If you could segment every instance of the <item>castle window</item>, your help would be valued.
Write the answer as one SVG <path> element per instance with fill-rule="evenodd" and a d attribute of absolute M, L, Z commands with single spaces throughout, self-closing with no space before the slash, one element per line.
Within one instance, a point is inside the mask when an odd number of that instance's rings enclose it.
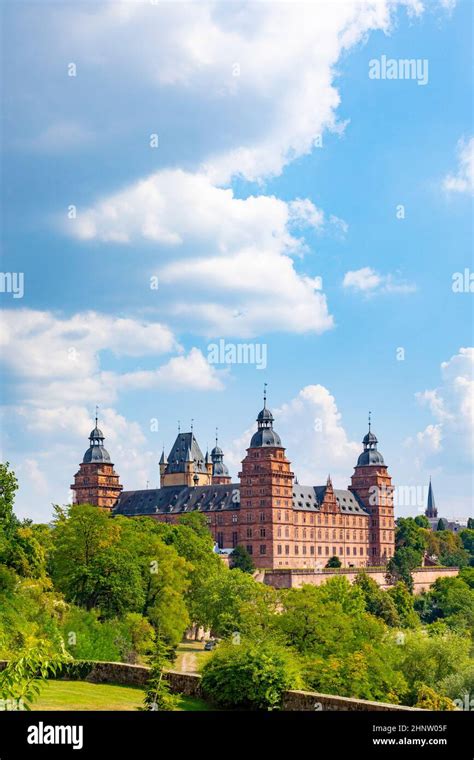
<path fill-rule="evenodd" d="M 234 549 L 237 545 L 238 541 L 238 534 L 237 532 L 233 532 L 232 535 L 232 546 Z"/>
<path fill-rule="evenodd" d="M 343 547 L 340 547 L 339 550 L 339 555 L 343 555 Z"/>
<path fill-rule="evenodd" d="M 234 523 L 234 524 L 238 522 L 238 516 L 235 514 L 233 514 L 232 517 L 232 523 Z"/>
<path fill-rule="evenodd" d="M 295 550 L 295 555 L 298 555 L 299 553 L 299 547 L 297 543 L 294 548 Z"/>
<path fill-rule="evenodd" d="M 246 533 L 246 535 L 248 539 L 252 538 L 252 528 L 247 528 Z"/>
<path fill-rule="evenodd" d="M 357 550 L 356 547 L 353 547 L 353 555 L 356 555 L 357 554 Z"/>
<path fill-rule="evenodd" d="M 277 554 L 281 555 L 282 553 L 282 547 L 281 545 L 277 545 Z"/>
<path fill-rule="evenodd" d="M 277 537 L 279 537 L 280 539 L 281 535 L 281 527 L 278 527 L 277 532 Z"/>
<path fill-rule="evenodd" d="M 219 532 L 217 534 L 217 543 L 219 548 L 222 549 L 224 545 L 224 538 L 223 533 Z"/>
<path fill-rule="evenodd" d="M 265 528 L 260 528 L 260 536 L 261 538 L 265 538 L 266 536 L 266 532 Z"/>
<path fill-rule="evenodd" d="M 253 547 L 252 545 L 248 545 L 247 544 L 246 549 L 249 555 L 252 555 L 253 553 Z"/>
<path fill-rule="evenodd" d="M 310 548 L 310 554 L 313 555 L 314 555 L 315 551 L 314 553 L 315 548 L 313 544 Z"/>
<path fill-rule="evenodd" d="M 322 551 L 322 547 L 320 546 L 318 546 L 318 555 L 321 555 Z"/>
<path fill-rule="evenodd" d="M 260 545 L 259 549 L 260 555 L 265 555 L 266 553 L 266 545 L 264 544 L 265 545 Z"/>
<path fill-rule="evenodd" d="M 306 555 L 307 551 L 307 549 L 306 545 L 303 545 L 303 554 Z"/>
<path fill-rule="evenodd" d="M 346 547 L 346 554 L 349 555 L 350 553 L 350 547 Z"/>
<path fill-rule="evenodd" d="M 325 548 L 325 553 L 327 557 L 329 554 L 329 548 L 327 545 Z"/>
<path fill-rule="evenodd" d="M 285 545 L 285 555 L 289 555 L 289 546 L 287 545 Z"/>
<path fill-rule="evenodd" d="M 261 512 L 259 514 L 259 518 L 260 522 L 264 522 L 265 520 L 265 513 Z"/>

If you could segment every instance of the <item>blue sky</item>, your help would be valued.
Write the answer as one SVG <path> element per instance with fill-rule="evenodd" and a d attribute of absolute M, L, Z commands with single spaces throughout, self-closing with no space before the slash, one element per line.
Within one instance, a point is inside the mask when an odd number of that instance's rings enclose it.
<path fill-rule="evenodd" d="M 7 3 L 4 7 L 4 44 L 3 271 L 24 273 L 24 298 L 2 292 L 4 360 L 3 453 L 20 475 L 19 514 L 48 520 L 52 502 L 63 502 L 85 448 L 96 402 L 110 453 L 126 489 L 156 485 L 161 445 L 170 450 L 178 425 L 188 430 L 191 418 L 201 447 L 213 443 L 215 425 L 232 474 L 237 475 L 266 381 L 279 432 L 300 482 L 321 483 L 329 471 L 338 487 L 347 487 L 371 410 L 380 447 L 396 485 L 426 487 L 431 474 L 438 507 L 446 516 L 467 517 L 472 511 L 473 375 L 472 292 L 452 292 L 453 275 L 472 266 L 472 3 L 376 1 L 360 5 L 340 3 Z M 209 364 L 208 345 L 216 341 L 266 345 L 268 366 Z M 369 79 L 369 61 L 382 58 L 427 60 L 429 81 Z M 416 514 L 423 508 L 424 492 L 420 501 L 399 505 L 398 514 Z M 159 289 L 150 289 L 150 277 L 158 277 Z M 76 219 L 66 216 L 71 204 L 76 207 Z M 156 133 L 159 147 L 149 146 Z"/>

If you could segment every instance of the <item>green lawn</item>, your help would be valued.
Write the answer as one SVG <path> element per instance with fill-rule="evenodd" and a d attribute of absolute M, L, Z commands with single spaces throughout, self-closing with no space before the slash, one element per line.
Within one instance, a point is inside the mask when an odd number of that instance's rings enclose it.
<path fill-rule="evenodd" d="M 50 680 L 42 691 L 39 698 L 32 706 L 32 710 L 89 711 L 99 711 L 103 710 L 120 711 L 133 711 L 139 709 L 143 704 L 144 691 L 140 688 L 105 684 L 96 684 L 78 681 Z M 184 711 L 210 711 L 210 707 L 200 699 L 180 696 L 177 710 Z"/>

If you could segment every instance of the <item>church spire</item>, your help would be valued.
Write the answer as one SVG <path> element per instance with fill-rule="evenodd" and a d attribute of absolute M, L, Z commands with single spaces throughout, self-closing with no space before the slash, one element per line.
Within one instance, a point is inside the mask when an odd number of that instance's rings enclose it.
<path fill-rule="evenodd" d="M 430 477 L 428 493 L 427 506 L 425 513 L 426 517 L 431 518 L 437 518 L 438 514 L 438 511 L 436 507 L 433 490 L 432 488 L 431 477 Z"/>

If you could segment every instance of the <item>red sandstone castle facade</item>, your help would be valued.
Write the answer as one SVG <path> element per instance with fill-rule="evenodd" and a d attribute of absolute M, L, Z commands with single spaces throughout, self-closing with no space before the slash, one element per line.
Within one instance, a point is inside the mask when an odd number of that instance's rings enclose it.
<path fill-rule="evenodd" d="M 184 514 L 194 511 L 203 513 L 218 547 L 225 550 L 241 545 L 250 553 L 256 567 L 270 569 L 323 568 L 331 557 L 338 556 L 343 567 L 384 566 L 394 553 L 394 532 L 393 487 L 383 457 L 377 449 L 377 439 L 370 428 L 363 440 L 363 447 L 347 490 L 334 489 L 330 477 L 323 486 L 303 486 L 296 481 L 280 438 L 273 427 L 274 418 L 264 399 L 264 406 L 257 418 L 257 428 L 242 464 L 238 482 L 232 482 L 217 441 L 215 448 L 204 456 L 193 433 L 179 433 L 168 457 L 162 454 L 160 461 L 160 488 L 124 492 L 103 443 L 104 437 L 96 425 L 90 436 L 91 443 L 73 485 L 76 503 L 86 502 L 113 509 L 113 513 L 131 516 L 146 515 L 163 522 L 176 522 Z"/>

